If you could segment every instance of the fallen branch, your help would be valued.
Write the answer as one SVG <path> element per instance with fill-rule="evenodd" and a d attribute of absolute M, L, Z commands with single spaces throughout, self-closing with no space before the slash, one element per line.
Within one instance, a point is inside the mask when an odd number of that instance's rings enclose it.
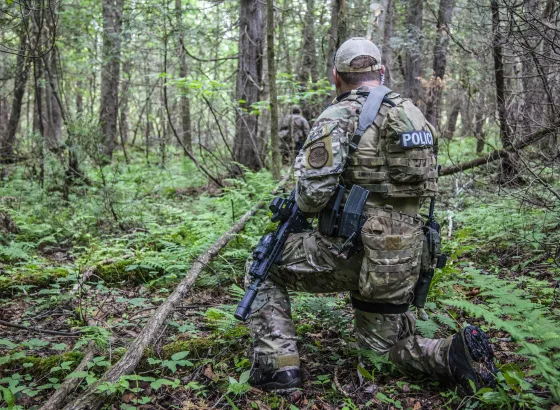
<path fill-rule="evenodd" d="M 138 335 L 122 358 L 96 382 L 90 386 L 84 393 L 67 404 L 63 410 L 94 410 L 103 404 L 98 387 L 102 383 L 115 383 L 123 376 L 131 373 L 136 367 L 140 361 L 146 348 L 150 346 L 165 324 L 168 317 L 180 302 L 188 293 L 199 275 L 210 262 L 245 226 L 252 216 L 266 204 L 262 201 L 255 205 L 235 224 L 212 245 L 205 253 L 195 260 L 187 275 L 179 284 L 175 290 L 164 303 L 160 305 Z M 272 194 L 277 192 L 289 179 L 291 172 L 290 170 L 275 189 Z"/>
<path fill-rule="evenodd" d="M 0 320 L 0 325 L 29 331 L 34 332 L 54 335 L 68 337 L 77 337 L 82 335 L 82 332 L 65 332 L 42 329 L 20 325 L 5 321 Z"/>
<path fill-rule="evenodd" d="M 38 410 L 57 410 L 61 408 L 61 404 L 66 400 L 68 396 L 79 384 L 81 379 L 74 377 L 75 378 L 66 379 L 58 389 L 53 394 L 46 403 L 41 406 Z M 79 372 L 85 370 L 89 362 L 93 359 L 95 352 L 95 345 L 93 341 L 90 341 L 88 345 L 88 349 L 82 360 L 74 370 L 74 372 Z"/>
<path fill-rule="evenodd" d="M 485 156 L 453 166 L 440 168 L 439 176 L 443 176 L 450 175 L 470 169 L 487 164 L 498 159 L 507 157 L 512 152 L 526 147 L 540 140 L 551 133 L 556 131 L 560 126 L 560 120 L 558 120 L 547 127 L 543 128 L 527 136 L 516 144 L 508 146 L 499 150 L 496 150 Z"/>

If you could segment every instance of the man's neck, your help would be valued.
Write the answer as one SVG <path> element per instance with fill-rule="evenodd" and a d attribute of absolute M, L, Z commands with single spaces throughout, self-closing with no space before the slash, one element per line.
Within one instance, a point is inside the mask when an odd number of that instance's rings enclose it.
<path fill-rule="evenodd" d="M 355 89 L 357 89 L 363 86 L 374 87 L 379 86 L 381 82 L 377 81 L 369 81 L 371 82 L 367 82 L 357 85 L 342 84 L 341 87 L 336 90 L 338 96 L 347 92 L 349 92 Z"/>

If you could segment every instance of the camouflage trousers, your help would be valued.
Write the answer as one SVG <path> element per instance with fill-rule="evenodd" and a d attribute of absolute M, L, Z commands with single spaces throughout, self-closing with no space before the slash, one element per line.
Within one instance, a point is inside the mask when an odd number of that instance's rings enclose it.
<path fill-rule="evenodd" d="M 321 293 L 350 291 L 355 298 L 364 299 L 359 291 L 360 273 L 364 251 L 347 260 L 337 257 L 331 252 L 332 242 L 317 231 L 290 235 L 284 249 L 280 263 L 274 267 L 269 277 L 261 286 L 253 305 L 249 323 L 254 339 L 254 365 L 265 371 L 294 366 L 299 366 L 296 331 L 292 318 L 288 289 L 313 293 Z M 371 349 L 381 355 L 388 353 L 391 360 L 405 370 L 418 370 L 441 380 L 450 377 L 448 366 L 448 355 L 451 339 L 427 339 L 415 335 L 415 318 L 410 311 L 400 314 L 387 314 L 371 313 L 355 310 L 355 329 L 357 341 L 361 348 Z M 246 276 L 246 284 L 250 280 Z"/>

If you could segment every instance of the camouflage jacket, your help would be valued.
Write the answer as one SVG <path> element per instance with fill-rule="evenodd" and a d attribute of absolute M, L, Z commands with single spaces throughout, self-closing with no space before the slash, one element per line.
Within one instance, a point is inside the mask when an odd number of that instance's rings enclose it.
<path fill-rule="evenodd" d="M 297 114 L 289 114 L 284 116 L 280 124 L 280 130 L 279 135 L 281 139 L 286 140 L 290 140 L 294 142 L 304 142 L 307 138 L 309 134 L 310 130 L 309 124 L 307 120 L 302 116 Z"/>
<path fill-rule="evenodd" d="M 366 90 L 361 87 L 339 97 L 319 116 L 295 162 L 296 190 L 296 199 L 299 206 L 304 212 L 317 212 L 324 207 L 333 193 L 338 183 L 343 183 L 348 190 L 353 184 L 358 184 L 384 198 L 413 199 L 435 195 L 437 191 L 435 157 L 434 152 L 437 148 L 437 139 L 433 128 L 418 109 L 408 100 L 395 93 L 387 95 L 393 105 L 383 103 L 373 125 L 366 130 L 360 142 L 358 150 L 349 159 L 349 145 L 356 129 L 359 115 L 366 96 L 360 94 Z"/>

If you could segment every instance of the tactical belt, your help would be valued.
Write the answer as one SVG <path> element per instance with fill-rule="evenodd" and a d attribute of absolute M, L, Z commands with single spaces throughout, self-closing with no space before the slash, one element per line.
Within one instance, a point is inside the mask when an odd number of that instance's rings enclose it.
<path fill-rule="evenodd" d="M 356 309 L 361 311 L 370 313 L 387 314 L 400 314 L 405 313 L 408 311 L 410 304 L 398 304 L 378 303 L 368 302 L 351 297 L 352 306 Z"/>

